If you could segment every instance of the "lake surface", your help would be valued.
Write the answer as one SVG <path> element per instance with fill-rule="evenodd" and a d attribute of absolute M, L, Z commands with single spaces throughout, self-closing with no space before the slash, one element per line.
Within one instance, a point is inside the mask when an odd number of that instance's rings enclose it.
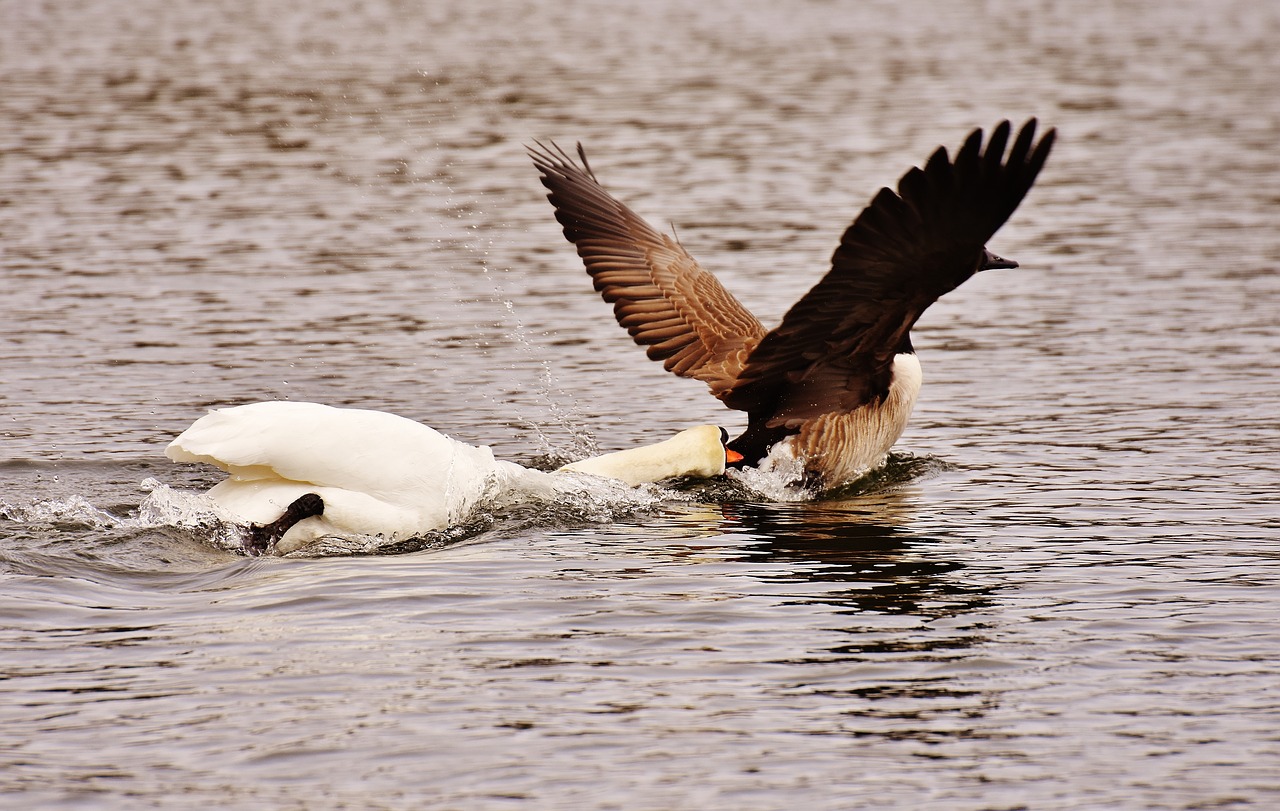
<path fill-rule="evenodd" d="M 0 737 L 0 807 L 25 808 L 1213 809 L 1280 806 L 1280 363 L 1280 5 L 1236 0 L 1070 4 L 1026 2 L 532 2 L 3 2 L 0 47 Z M 582 140 L 603 183 L 658 226 L 674 223 L 684 244 L 769 325 L 824 273 L 840 232 L 879 188 L 977 126 L 1035 115 L 1061 133 L 1041 181 L 990 247 L 1024 267 L 977 277 L 930 309 L 915 332 L 926 384 L 891 471 L 874 488 L 836 501 L 781 503 L 724 484 L 489 517 L 413 552 L 249 559 L 226 548 L 226 527 L 188 526 L 149 497 L 203 489 L 219 477 L 163 459 L 164 444 L 211 407 L 273 398 L 392 410 L 525 464 L 642 444 L 703 421 L 743 427 L 695 382 L 672 378 L 628 342 L 561 237 L 522 143 Z"/>

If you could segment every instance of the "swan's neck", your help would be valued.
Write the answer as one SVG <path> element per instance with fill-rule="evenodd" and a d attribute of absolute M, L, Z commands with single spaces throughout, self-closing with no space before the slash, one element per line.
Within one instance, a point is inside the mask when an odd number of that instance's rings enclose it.
<path fill-rule="evenodd" d="M 634 486 L 642 483 L 655 482 L 679 476 L 713 476 L 723 472 L 724 450 L 719 441 L 719 429 L 711 425 L 683 432 L 672 438 L 655 444 L 606 454 L 566 465 L 561 470 L 591 474 L 620 480 Z M 699 438 L 699 432 L 707 435 Z"/>

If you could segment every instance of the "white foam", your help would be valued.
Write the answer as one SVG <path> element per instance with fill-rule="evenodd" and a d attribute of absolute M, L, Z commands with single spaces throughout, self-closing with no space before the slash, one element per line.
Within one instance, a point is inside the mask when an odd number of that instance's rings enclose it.
<path fill-rule="evenodd" d="M 756 466 L 727 470 L 728 477 L 767 500 L 782 502 L 799 502 L 811 500 L 817 495 L 811 490 L 803 486 L 804 466 L 801 460 L 796 457 L 791 448 L 791 443 L 789 439 L 777 443 L 770 449 L 770 453 Z"/>

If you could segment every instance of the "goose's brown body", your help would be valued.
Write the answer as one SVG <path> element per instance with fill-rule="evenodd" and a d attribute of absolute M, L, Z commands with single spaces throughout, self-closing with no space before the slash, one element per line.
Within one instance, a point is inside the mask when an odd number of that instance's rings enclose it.
<path fill-rule="evenodd" d="M 702 380 L 728 407 L 748 412 L 748 428 L 729 446 L 755 465 L 781 442 L 802 461 L 808 483 L 830 488 L 850 481 L 878 464 L 904 429 L 921 383 L 909 330 L 928 306 L 982 269 L 1017 266 L 986 251 L 986 243 L 1018 206 L 1043 166 L 1055 137 L 1051 129 L 1037 141 L 1035 119 L 1029 120 L 1009 148 L 1010 124 L 1001 121 L 984 146 L 982 130 L 975 130 L 952 159 L 944 148 L 936 150 L 924 167 L 908 170 L 895 191 L 883 188 L 843 235 L 828 274 L 791 308 L 777 328 L 769 331 L 673 238 L 660 233 L 599 185 L 579 145 L 580 164 L 553 144 L 529 150 L 568 240 L 574 244 L 602 298 L 613 304 L 616 319 L 648 353 L 676 375 Z"/>

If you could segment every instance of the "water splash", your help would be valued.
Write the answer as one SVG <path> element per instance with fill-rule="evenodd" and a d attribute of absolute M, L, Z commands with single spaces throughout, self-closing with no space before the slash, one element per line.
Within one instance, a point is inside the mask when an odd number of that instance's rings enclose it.
<path fill-rule="evenodd" d="M 533 431 L 538 438 L 544 455 L 555 457 L 566 453 L 574 460 L 599 454 L 599 447 L 594 436 L 584 424 L 584 419 L 576 402 L 560 385 L 552 370 L 550 361 L 536 353 L 536 347 L 522 321 L 517 314 L 514 303 L 508 299 L 501 299 L 510 325 L 509 334 L 514 338 L 521 352 L 538 364 L 541 370 L 538 394 L 545 403 L 553 424 L 568 434 L 570 441 L 569 449 L 562 449 L 552 442 L 539 423 L 521 418 L 521 424 Z"/>
<path fill-rule="evenodd" d="M 911 482 L 934 477 L 955 467 L 937 456 L 920 456 L 904 452 L 891 452 L 881 464 L 869 470 L 852 482 L 824 491 L 803 485 L 803 465 L 783 446 L 776 446 L 758 467 L 729 470 L 726 475 L 734 482 L 756 496 L 769 501 L 787 503 L 848 498 L 880 492 Z"/>
<path fill-rule="evenodd" d="M 173 489 L 151 477 L 141 483 L 142 490 L 150 491 L 132 515 L 121 517 L 98 507 L 83 496 L 75 495 L 66 498 L 32 502 L 26 505 L 0 504 L 0 517 L 19 524 L 52 526 L 59 529 L 72 528 L 102 531 L 125 530 L 144 530 L 171 527 L 190 531 L 212 546 L 224 550 L 239 551 L 243 549 L 244 529 L 204 494 Z"/>
<path fill-rule="evenodd" d="M 520 483 L 510 480 L 494 486 L 468 514 L 449 527 L 408 538 L 356 534 L 324 537 L 283 553 L 282 558 L 401 554 L 445 547 L 487 532 L 514 533 L 537 527 L 565 527 L 583 524 L 607 524 L 626 516 L 655 509 L 665 502 L 685 499 L 684 494 L 654 485 L 630 486 L 622 482 L 582 474 L 563 473 L 552 476 L 542 474 Z"/>
<path fill-rule="evenodd" d="M 472 509 L 451 527 L 411 538 L 356 534 L 325 537 L 277 555 L 291 558 L 405 553 L 443 547 L 490 531 L 517 532 L 530 528 L 610 523 L 622 517 L 656 509 L 665 502 L 690 500 L 696 496 L 655 485 L 633 487 L 618 481 L 577 473 L 546 474 L 529 470 L 530 479 L 498 481 Z M 82 495 L 17 505 L 0 502 L 0 518 L 22 524 L 67 529 L 98 531 L 180 529 L 187 536 L 221 551 L 245 555 L 247 528 L 205 493 L 175 488 L 149 477 L 139 485 L 147 494 L 133 513 L 122 517 L 100 508 Z"/>
<path fill-rule="evenodd" d="M 811 501 L 818 495 L 815 491 L 803 485 L 804 471 L 803 463 L 791 453 L 789 443 L 784 442 L 774 446 L 766 457 L 757 466 L 728 470 L 727 475 L 734 481 L 768 501 L 781 502 L 794 502 Z"/>
<path fill-rule="evenodd" d="M 440 548 L 493 532 L 502 537 L 532 529 L 607 524 L 677 503 L 717 504 L 760 500 L 792 503 L 856 497 L 881 492 L 948 471 L 954 467 L 938 457 L 893 452 L 883 465 L 850 485 L 820 494 L 797 485 L 800 466 L 782 456 L 759 468 L 730 471 L 725 479 L 681 480 L 632 487 L 620 481 L 569 472 L 549 474 L 527 469 L 529 476 L 496 481 L 477 504 L 451 527 L 411 538 L 356 534 L 326 537 L 277 555 L 291 558 L 400 554 Z M 0 519 L 60 531 L 139 531 L 177 529 L 191 539 L 221 551 L 244 555 L 247 528 L 204 493 L 175 488 L 149 477 L 139 485 L 147 494 L 132 513 L 120 516 L 79 495 L 18 505 L 0 502 Z"/>
<path fill-rule="evenodd" d="M 81 496 L 71 496 L 67 498 L 33 502 L 26 505 L 15 505 L 0 503 L 0 519 L 5 519 L 17 523 L 68 526 L 98 530 L 119 528 L 127 522 L 96 506 Z"/>
<path fill-rule="evenodd" d="M 122 522 L 130 528 L 144 529 L 174 527 L 186 530 L 213 546 L 226 551 L 243 552 L 245 548 L 246 528 L 236 522 L 234 518 L 204 493 L 174 489 L 153 478 L 146 478 L 139 486 L 149 492 L 138 508 L 136 516 Z"/>
<path fill-rule="evenodd" d="M 887 491 L 906 484 L 930 479 L 957 468 L 954 464 L 934 455 L 918 455 L 907 452 L 891 452 L 883 463 L 852 482 L 823 494 L 823 499 L 841 499 Z"/>
<path fill-rule="evenodd" d="M 489 258 L 493 245 L 492 238 L 479 237 L 475 224 L 468 224 L 469 239 L 462 246 L 477 257 L 483 275 L 490 285 L 493 300 L 501 305 L 503 322 L 507 333 L 514 341 L 519 352 L 539 367 L 540 372 L 535 391 L 545 407 L 549 421 L 528 418 L 521 414 L 516 414 L 517 421 L 536 436 L 542 453 L 550 457 L 582 458 L 598 454 L 599 449 L 594 436 L 585 425 L 583 416 L 574 398 L 561 387 L 548 359 L 542 356 L 523 321 L 517 313 L 515 302 L 506 296 L 506 286 L 500 274 L 493 274 Z M 569 448 L 564 448 L 544 430 L 548 425 L 564 432 L 569 437 Z"/>

